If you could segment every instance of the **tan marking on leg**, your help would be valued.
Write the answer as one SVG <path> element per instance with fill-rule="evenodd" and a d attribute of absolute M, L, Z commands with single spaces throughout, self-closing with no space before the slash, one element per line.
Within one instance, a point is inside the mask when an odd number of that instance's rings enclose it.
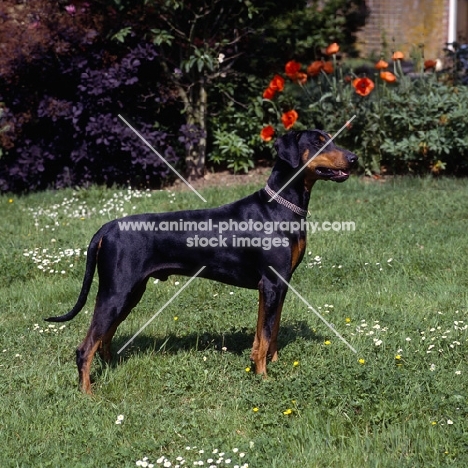
<path fill-rule="evenodd" d="M 261 332 L 263 328 L 264 319 L 265 317 L 263 303 L 263 295 L 261 291 L 259 291 L 259 300 L 258 315 L 256 331 L 253 345 L 250 358 L 254 362 L 258 353 Z"/>
<path fill-rule="evenodd" d="M 114 335 L 118 327 L 128 315 L 128 314 L 121 319 L 114 322 L 108 332 L 103 336 L 101 341 L 101 345 L 99 349 L 99 353 L 101 357 L 106 363 L 110 363 L 112 358 L 111 349 L 111 342 Z"/>
<path fill-rule="evenodd" d="M 271 361 L 274 362 L 278 360 L 277 343 L 277 338 L 279 330 L 282 310 L 283 302 L 281 302 L 276 315 L 275 322 L 273 327 L 272 334 L 268 351 L 268 353 L 271 357 Z"/>
<path fill-rule="evenodd" d="M 258 316 L 256 332 L 252 350 L 251 355 L 251 360 L 253 360 L 255 364 L 255 370 L 256 374 L 262 374 L 266 377 L 266 358 L 269 345 L 268 341 L 264 335 L 265 312 L 263 294 L 260 289 L 259 296 L 259 301 Z"/>
<path fill-rule="evenodd" d="M 99 339 L 89 351 L 88 351 L 86 359 L 80 370 L 79 378 L 80 378 L 81 389 L 84 393 L 88 394 L 92 394 L 91 388 L 90 371 L 92 362 L 95 354 L 102 342 Z"/>
<path fill-rule="evenodd" d="M 256 358 L 254 359 L 255 365 L 255 370 L 256 374 L 262 374 L 265 379 L 267 375 L 266 363 L 267 355 L 270 343 L 268 339 L 266 338 L 263 329 L 260 333 L 259 345 Z"/>

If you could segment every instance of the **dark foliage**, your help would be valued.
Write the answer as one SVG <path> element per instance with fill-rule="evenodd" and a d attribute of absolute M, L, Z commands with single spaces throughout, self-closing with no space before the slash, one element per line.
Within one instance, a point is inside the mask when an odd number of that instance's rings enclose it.
<path fill-rule="evenodd" d="M 176 147 L 182 147 L 177 138 L 166 131 L 169 126 L 174 131 L 183 123 L 170 90 L 157 81 L 160 74 L 155 46 L 144 42 L 136 43 L 126 49 L 84 35 L 78 36 L 77 29 L 66 25 L 61 30 L 60 25 L 54 30 L 59 31 L 64 46 L 61 54 L 56 47 L 42 47 L 40 42 L 36 42 L 29 55 L 13 54 L 14 58 L 5 68 L 0 81 L 0 134 L 3 153 L 0 162 L 0 191 L 22 192 L 48 188 L 91 184 L 130 184 L 136 186 L 158 186 L 170 176 L 170 169 L 117 117 L 121 113 L 172 165 L 177 164 Z M 189 142 L 191 131 L 182 129 L 182 134 L 186 133 Z M 158 128 L 153 124 L 155 120 L 159 122 Z M 163 112 L 164 120 L 158 118 Z"/>

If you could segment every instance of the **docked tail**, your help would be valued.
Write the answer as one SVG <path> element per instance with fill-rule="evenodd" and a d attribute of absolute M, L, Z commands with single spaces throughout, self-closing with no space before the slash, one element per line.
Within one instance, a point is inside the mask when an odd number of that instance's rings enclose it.
<path fill-rule="evenodd" d="M 46 321 L 55 322 L 62 322 L 71 320 L 81 311 L 85 304 L 90 290 L 97 262 L 97 257 L 102 237 L 102 233 L 97 233 L 90 242 L 87 253 L 87 259 L 85 273 L 81 290 L 77 301 L 75 305 L 67 314 L 56 317 L 50 317 L 45 319 Z"/>

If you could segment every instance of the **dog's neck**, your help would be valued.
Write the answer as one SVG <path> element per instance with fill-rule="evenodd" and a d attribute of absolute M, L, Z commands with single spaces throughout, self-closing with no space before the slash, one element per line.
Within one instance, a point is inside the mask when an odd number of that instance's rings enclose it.
<path fill-rule="evenodd" d="M 307 212 L 310 195 L 310 191 L 315 181 L 306 181 L 303 172 L 296 175 L 298 173 L 285 163 L 280 160 L 276 163 L 268 180 L 267 184 L 270 188 L 273 191 L 292 204 Z"/>

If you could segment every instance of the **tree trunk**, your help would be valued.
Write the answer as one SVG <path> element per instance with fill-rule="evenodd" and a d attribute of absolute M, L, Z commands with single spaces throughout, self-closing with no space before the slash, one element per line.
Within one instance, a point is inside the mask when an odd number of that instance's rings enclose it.
<path fill-rule="evenodd" d="M 186 115 L 186 121 L 187 125 L 196 127 L 196 132 L 200 135 L 197 143 L 193 144 L 187 151 L 185 160 L 186 164 L 186 175 L 189 180 L 203 177 L 204 175 L 206 156 L 206 143 L 207 139 L 206 135 L 207 121 L 207 93 L 204 81 L 194 85 L 189 91 L 189 93 L 182 89 L 179 90 L 184 102 Z"/>

